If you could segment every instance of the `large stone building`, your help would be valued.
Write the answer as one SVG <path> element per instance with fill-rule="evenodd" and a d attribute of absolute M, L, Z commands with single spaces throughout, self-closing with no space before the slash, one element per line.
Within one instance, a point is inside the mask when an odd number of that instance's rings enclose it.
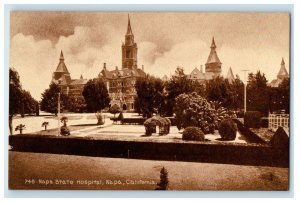
<path fill-rule="evenodd" d="M 62 50 L 60 55 L 59 62 L 55 72 L 53 72 L 52 78 L 52 82 L 59 84 L 62 91 L 62 92 L 70 97 L 72 97 L 76 100 L 75 101 L 78 99 L 83 99 L 82 93 L 84 86 L 87 82 L 88 81 L 87 79 L 83 79 L 82 74 L 80 78 L 81 79 L 72 79 L 69 72 L 67 66 L 65 65 L 64 58 Z"/>
<path fill-rule="evenodd" d="M 289 77 L 289 75 L 286 69 L 284 60 L 282 57 L 281 65 L 280 69 L 277 75 L 277 78 L 271 81 L 269 85 L 269 86 L 274 87 L 278 87 L 284 79 L 288 79 Z"/>
<path fill-rule="evenodd" d="M 128 18 L 128 22 L 127 31 L 125 35 L 125 43 L 122 44 L 122 70 L 117 67 L 113 70 L 108 70 L 105 62 L 102 70 L 99 74 L 98 77 L 103 79 L 106 83 L 109 94 L 111 101 L 110 105 L 116 104 L 120 106 L 123 110 L 128 111 L 134 111 L 134 101 L 136 94 L 135 85 L 137 78 L 144 77 L 147 75 L 143 70 L 143 65 L 142 68 L 138 68 L 137 61 L 137 52 L 138 50 L 137 45 L 134 40 L 134 36 L 132 30 L 129 15 Z M 52 77 L 52 82 L 59 84 L 62 90 L 62 93 L 75 98 L 75 102 L 78 98 L 83 99 L 82 93 L 84 86 L 88 80 L 82 78 L 82 76 L 78 79 L 72 79 L 66 65 L 65 65 L 63 53 L 61 50 L 61 54 L 59 59 L 59 63 Z"/>
<path fill-rule="evenodd" d="M 128 22 L 127 31 L 125 35 L 125 43 L 122 44 L 122 68 L 120 69 L 116 66 L 114 70 L 109 70 L 104 62 L 103 68 L 99 74 L 99 77 L 103 79 L 106 83 L 109 94 L 111 101 L 110 105 L 118 104 L 123 110 L 128 111 L 134 111 L 134 102 L 136 95 L 135 84 L 137 79 L 141 77 L 145 77 L 146 73 L 144 72 L 143 67 L 138 69 L 137 58 L 137 54 L 138 50 L 137 45 L 134 40 L 134 36 L 132 30 L 129 15 L 128 18 Z"/>

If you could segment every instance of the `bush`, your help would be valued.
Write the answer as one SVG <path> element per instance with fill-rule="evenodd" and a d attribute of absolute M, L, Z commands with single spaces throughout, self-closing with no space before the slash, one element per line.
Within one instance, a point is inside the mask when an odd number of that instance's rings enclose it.
<path fill-rule="evenodd" d="M 223 119 L 228 118 L 232 118 L 235 114 L 222 107 L 220 102 L 215 101 L 213 102 L 209 102 L 198 94 L 194 92 L 189 94 L 181 94 L 175 99 L 176 103 L 175 104 L 174 111 L 176 115 L 174 120 L 178 129 L 184 128 L 192 126 L 201 128 L 202 131 L 206 134 L 210 133 L 214 133 L 214 130 L 218 128 L 219 124 Z"/>
<path fill-rule="evenodd" d="M 120 113 L 122 111 L 119 105 L 115 104 L 113 105 L 109 108 L 109 111 L 112 115 L 113 113 L 115 118 L 115 114 Z"/>
<path fill-rule="evenodd" d="M 168 173 L 167 169 L 166 169 L 163 167 L 160 172 L 160 182 L 156 184 L 159 186 L 155 189 L 158 190 L 167 190 L 168 188 L 169 181 L 168 177 Z"/>
<path fill-rule="evenodd" d="M 200 128 L 196 127 L 188 127 L 184 129 L 182 137 L 183 140 L 190 140 L 199 141 L 203 141 L 205 140 L 205 136 L 203 132 Z"/>
<path fill-rule="evenodd" d="M 219 133 L 222 139 L 227 140 L 234 140 L 236 137 L 237 130 L 237 126 L 236 125 L 232 119 L 225 119 L 222 121 L 221 122 L 219 126 Z"/>
<path fill-rule="evenodd" d="M 257 111 L 246 111 L 244 119 L 244 124 L 246 128 L 260 128 L 261 113 Z"/>

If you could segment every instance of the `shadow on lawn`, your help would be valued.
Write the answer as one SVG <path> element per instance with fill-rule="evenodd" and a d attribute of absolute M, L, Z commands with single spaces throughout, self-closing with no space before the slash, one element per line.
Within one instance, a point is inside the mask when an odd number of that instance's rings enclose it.
<path fill-rule="evenodd" d="M 99 126 L 101 125 L 93 124 L 78 124 L 74 125 L 69 125 L 72 126 Z"/>

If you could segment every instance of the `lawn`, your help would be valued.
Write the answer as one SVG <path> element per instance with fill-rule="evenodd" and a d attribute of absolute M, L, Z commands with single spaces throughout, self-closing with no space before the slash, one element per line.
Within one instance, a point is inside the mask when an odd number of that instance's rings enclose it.
<path fill-rule="evenodd" d="M 223 164 L 165 161 L 141 160 L 131 159 L 113 158 L 93 157 L 51 154 L 15 152 L 9 151 L 9 187 L 15 189 L 88 189 L 105 190 L 109 189 L 116 190 L 155 190 L 157 181 L 159 182 L 160 169 L 164 167 L 168 170 L 169 182 L 169 186 L 170 190 L 288 190 L 288 168 L 284 168 L 257 166 L 247 166 Z M 54 182 L 52 184 L 43 184 L 46 180 Z M 73 184 L 69 183 L 73 180 Z"/>

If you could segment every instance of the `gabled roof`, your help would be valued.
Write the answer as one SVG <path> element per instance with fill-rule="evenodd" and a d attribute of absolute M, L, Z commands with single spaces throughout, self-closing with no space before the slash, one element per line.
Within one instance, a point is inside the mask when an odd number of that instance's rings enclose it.
<path fill-rule="evenodd" d="M 268 86 L 273 87 L 277 87 L 281 84 L 282 80 L 280 79 L 275 79 L 271 81 Z"/>
<path fill-rule="evenodd" d="M 111 71 L 104 69 L 100 72 L 99 76 L 103 76 L 104 78 L 111 79 L 123 78 L 130 77 L 145 77 L 146 75 L 146 73 L 141 69 L 133 69 L 125 68 L 120 70 L 116 69 Z"/>
<path fill-rule="evenodd" d="M 205 74 L 201 72 L 198 68 L 194 68 L 194 70 L 190 73 L 189 77 L 191 78 L 189 79 L 204 80 L 205 80 Z"/>
<path fill-rule="evenodd" d="M 217 63 L 221 64 L 221 62 L 219 58 L 218 57 L 217 53 L 215 49 L 216 49 L 215 41 L 214 40 L 214 36 L 212 39 L 212 43 L 210 49 L 211 47 L 211 50 L 207 60 L 206 64 L 211 63 Z"/>
<path fill-rule="evenodd" d="M 71 80 L 72 81 L 68 84 L 71 85 L 85 85 L 88 81 L 88 79 L 75 79 Z"/>

